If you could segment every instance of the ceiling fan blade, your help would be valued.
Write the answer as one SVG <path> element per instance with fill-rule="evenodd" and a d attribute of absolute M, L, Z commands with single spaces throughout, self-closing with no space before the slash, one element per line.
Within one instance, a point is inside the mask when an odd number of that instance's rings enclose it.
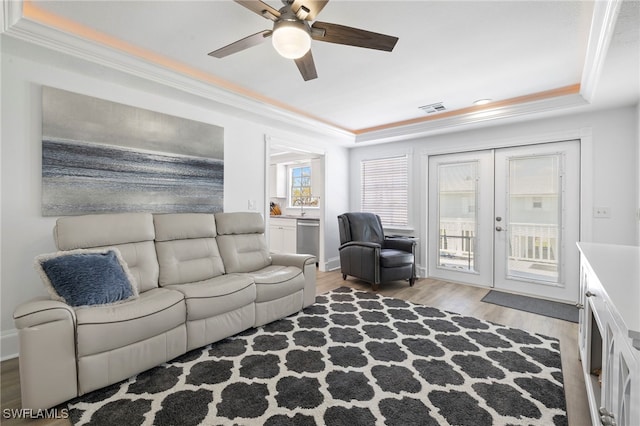
<path fill-rule="evenodd" d="M 239 40 L 221 48 L 211 52 L 207 54 L 217 58 L 222 58 L 254 46 L 260 44 L 272 35 L 272 30 L 265 30 L 249 36 Z"/>
<path fill-rule="evenodd" d="M 366 48 L 388 51 L 392 51 L 398 41 L 397 37 L 377 33 L 346 26 L 323 22 L 315 22 L 312 26 L 312 30 L 311 35 L 314 40 Z"/>
<path fill-rule="evenodd" d="M 233 0 L 237 3 L 243 6 L 257 14 L 266 18 L 274 21 L 280 17 L 280 12 L 274 8 L 263 2 L 258 0 Z"/>
<path fill-rule="evenodd" d="M 325 6 L 328 2 L 328 0 L 294 0 L 291 6 L 292 11 L 302 20 L 314 20 L 315 18 Z"/>
<path fill-rule="evenodd" d="M 295 60 L 295 62 L 304 80 L 307 81 L 317 78 L 317 73 L 312 54 L 310 49 L 304 56 L 300 58 Z"/>

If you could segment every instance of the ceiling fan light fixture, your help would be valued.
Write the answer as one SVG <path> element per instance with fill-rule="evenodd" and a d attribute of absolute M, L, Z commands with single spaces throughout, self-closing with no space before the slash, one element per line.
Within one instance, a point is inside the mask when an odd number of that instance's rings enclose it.
<path fill-rule="evenodd" d="M 298 59 L 305 55 L 309 50 L 311 46 L 311 37 L 308 30 L 303 22 L 297 21 L 283 20 L 275 23 L 272 35 L 272 42 L 275 49 L 281 56 L 290 59 Z"/>

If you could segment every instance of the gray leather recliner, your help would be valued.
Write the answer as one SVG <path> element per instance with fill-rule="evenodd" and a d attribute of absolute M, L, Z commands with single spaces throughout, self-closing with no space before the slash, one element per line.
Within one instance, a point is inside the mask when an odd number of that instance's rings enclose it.
<path fill-rule="evenodd" d="M 411 287 L 415 281 L 415 240 L 408 238 L 391 238 L 385 237 L 380 217 L 376 214 L 363 212 L 345 213 L 338 216 L 340 240 L 339 252 L 343 279 L 350 275 L 371 283 L 375 291 L 380 283 L 398 280 L 408 280 Z"/>

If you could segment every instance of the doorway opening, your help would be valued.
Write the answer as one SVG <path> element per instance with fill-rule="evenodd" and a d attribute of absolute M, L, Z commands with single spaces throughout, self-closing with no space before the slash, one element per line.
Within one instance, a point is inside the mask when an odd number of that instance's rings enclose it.
<path fill-rule="evenodd" d="M 267 137 L 266 154 L 267 160 L 265 186 L 268 216 L 266 220 L 267 224 L 267 241 L 278 246 L 269 248 L 277 251 L 279 246 L 290 252 L 297 252 L 316 255 L 320 271 L 324 271 L 324 229 L 325 157 L 324 152 L 318 152 L 310 148 L 287 143 L 275 142 Z"/>

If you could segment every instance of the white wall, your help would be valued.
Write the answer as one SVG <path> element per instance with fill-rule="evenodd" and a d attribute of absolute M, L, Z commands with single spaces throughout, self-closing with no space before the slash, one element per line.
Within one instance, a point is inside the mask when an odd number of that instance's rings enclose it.
<path fill-rule="evenodd" d="M 637 170 L 640 163 L 638 155 L 638 110 L 635 106 L 609 110 L 577 114 L 477 129 L 387 144 L 353 148 L 350 154 L 350 210 L 359 210 L 360 188 L 360 163 L 361 159 L 384 155 L 391 155 L 410 152 L 412 156 L 411 196 L 410 217 L 414 235 L 421 238 L 419 244 L 420 266 L 424 271 L 426 256 L 425 244 L 426 230 L 426 198 L 427 191 L 425 170 L 426 164 L 425 160 L 429 154 L 464 151 L 536 142 L 548 142 L 582 135 L 584 139 L 582 154 L 588 163 L 582 166 L 586 177 L 583 183 L 582 194 L 589 205 L 583 205 L 582 216 L 583 229 L 582 240 L 595 242 L 638 245 L 636 212 L 640 183 Z M 606 219 L 596 219 L 592 217 L 592 206 L 610 207 L 611 217 Z"/>
<path fill-rule="evenodd" d="M 636 197 L 636 216 L 637 236 L 636 245 L 640 245 L 640 104 L 638 104 L 636 108 L 636 117 L 637 121 L 636 134 Z"/>
<path fill-rule="evenodd" d="M 45 85 L 117 102 L 222 126 L 225 132 L 225 173 L 224 211 L 245 211 L 248 207 L 248 200 L 255 200 L 259 210 L 265 213 L 265 134 L 273 135 L 283 139 L 324 147 L 327 164 L 341 167 L 327 174 L 325 183 L 328 188 L 345 188 L 347 179 L 346 167 L 347 149 L 336 146 L 336 142 L 311 131 L 303 132 L 260 124 L 258 120 L 242 118 L 240 113 L 214 102 L 153 82 L 6 37 L 0 35 L 2 52 L 1 85 L 2 89 L 1 190 L 2 216 L 0 287 L 1 293 L 1 345 L 0 352 L 2 359 L 14 356 L 18 349 L 12 314 L 17 305 L 33 297 L 47 295 L 32 265 L 33 259 L 38 254 L 55 251 L 52 234 L 55 218 L 42 217 L 40 208 L 41 190 L 41 87 Z M 339 194 L 327 202 L 327 234 L 337 233 L 337 226 L 332 224 L 338 211 L 345 211 L 348 202 L 346 194 Z M 326 258 L 337 257 L 336 236 L 326 235 Z"/>

